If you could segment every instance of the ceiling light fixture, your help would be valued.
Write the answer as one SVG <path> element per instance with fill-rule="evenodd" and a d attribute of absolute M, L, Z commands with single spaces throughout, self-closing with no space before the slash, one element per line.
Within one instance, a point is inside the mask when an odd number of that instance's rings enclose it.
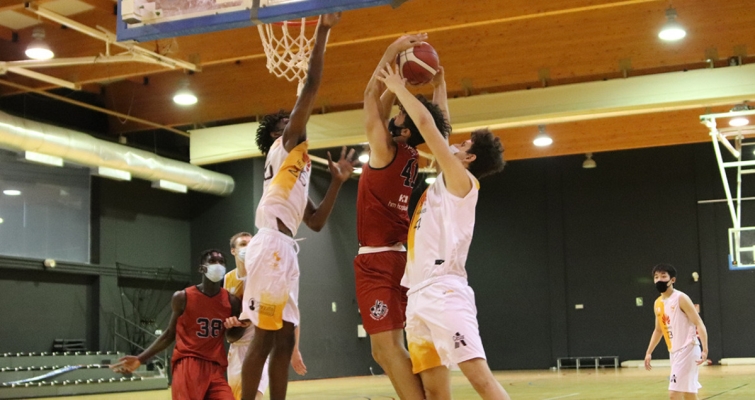
<path fill-rule="evenodd" d="M 543 147 L 551 145 L 553 143 L 553 139 L 546 133 L 544 125 L 540 125 L 538 126 L 539 130 L 539 133 L 533 142 L 534 145 L 539 147 Z"/>
<path fill-rule="evenodd" d="M 427 175 L 427 176 L 425 179 L 425 183 L 429 185 L 434 183 L 437 179 L 437 174 L 431 173 Z"/>
<path fill-rule="evenodd" d="M 364 170 L 360 167 L 358 168 L 354 168 L 353 173 L 353 174 L 357 174 L 358 175 L 362 173 L 363 171 Z"/>
<path fill-rule="evenodd" d="M 25 151 L 25 159 L 29 161 L 48 165 L 61 167 L 65 164 L 61 157 L 53 156 L 45 154 L 29 151 Z"/>
<path fill-rule="evenodd" d="M 676 41 L 681 39 L 686 36 L 686 32 L 684 28 L 676 20 L 677 14 L 676 10 L 672 6 L 666 10 L 665 14 L 668 20 L 664 25 L 658 35 L 659 38 L 666 41 Z"/>
<path fill-rule="evenodd" d="M 187 186 L 175 182 L 164 180 L 159 180 L 157 181 L 153 181 L 152 186 L 153 188 L 157 188 L 169 191 L 180 193 L 187 193 Z"/>
<path fill-rule="evenodd" d="M 35 27 L 32 34 L 33 39 L 30 43 L 25 51 L 26 56 L 32 59 L 39 60 L 45 60 L 53 58 L 54 54 L 44 40 L 45 36 L 45 32 L 43 27 Z"/>
<path fill-rule="evenodd" d="M 748 125 L 750 121 L 746 117 L 742 116 L 738 116 L 729 120 L 729 125 L 733 127 L 740 127 Z M 734 112 L 749 111 L 750 107 L 746 104 L 742 103 L 743 104 L 738 104 L 733 107 L 729 112 L 735 113 Z"/>
<path fill-rule="evenodd" d="M 592 159 L 593 154 L 591 153 L 586 153 L 586 158 L 583 163 L 582 166 L 583 168 L 588 169 L 596 168 L 597 166 L 596 162 Z"/>
<path fill-rule="evenodd" d="M 4 194 L 8 196 L 17 196 L 21 195 L 21 191 L 20 190 L 12 189 L 7 189 L 3 191 L 3 195 Z"/>
<path fill-rule="evenodd" d="M 173 100 L 175 103 L 184 106 L 192 105 L 197 103 L 198 99 L 194 93 L 187 88 L 182 88 L 174 95 Z"/>
<path fill-rule="evenodd" d="M 359 161 L 364 164 L 365 162 L 366 164 L 369 160 L 369 153 L 367 152 L 363 152 L 358 158 Z"/>

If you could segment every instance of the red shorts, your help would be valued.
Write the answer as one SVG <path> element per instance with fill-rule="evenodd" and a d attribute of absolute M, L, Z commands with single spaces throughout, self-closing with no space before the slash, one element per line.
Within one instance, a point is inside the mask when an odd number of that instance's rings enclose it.
<path fill-rule="evenodd" d="M 400 285 L 406 266 L 406 252 L 392 251 L 356 255 L 354 262 L 357 300 L 363 324 L 366 332 L 371 335 L 382 332 L 404 328 L 406 307 L 407 303 L 406 288 Z"/>
<path fill-rule="evenodd" d="M 233 394 L 224 376 L 226 368 L 214 362 L 192 357 L 185 357 L 173 363 L 171 390 L 173 400 L 234 400 Z"/>

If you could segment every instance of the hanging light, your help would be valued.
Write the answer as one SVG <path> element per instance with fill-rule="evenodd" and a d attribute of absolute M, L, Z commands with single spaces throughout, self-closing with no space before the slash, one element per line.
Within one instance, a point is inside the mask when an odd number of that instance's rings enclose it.
<path fill-rule="evenodd" d="M 583 163 L 582 167 L 586 169 L 589 169 L 596 168 L 597 164 L 596 163 L 592 158 L 593 153 L 586 153 L 586 158 Z"/>
<path fill-rule="evenodd" d="M 540 125 L 538 126 L 539 130 L 539 133 L 533 142 L 534 145 L 539 147 L 543 147 L 551 145 L 553 143 L 553 139 L 546 133 L 544 125 Z"/>
<path fill-rule="evenodd" d="M 53 58 L 54 54 L 44 40 L 45 36 L 45 32 L 43 27 L 35 27 L 32 34 L 33 39 L 25 51 L 26 56 L 32 59 L 39 60 L 45 60 Z"/>
<path fill-rule="evenodd" d="M 666 16 L 668 20 L 664 25 L 658 35 L 659 38 L 666 41 L 676 41 L 681 39 L 686 36 L 686 32 L 684 28 L 676 20 L 677 15 L 676 11 L 672 6 L 666 10 Z"/>
<path fill-rule="evenodd" d="M 197 103 L 198 99 L 195 94 L 185 87 L 181 89 L 174 95 L 173 100 L 175 103 L 184 106 L 192 105 Z"/>
<path fill-rule="evenodd" d="M 358 157 L 358 160 L 363 164 L 368 162 L 369 160 L 369 153 L 365 151 Z"/>
<path fill-rule="evenodd" d="M 437 174 L 433 173 L 429 173 L 425 179 L 425 183 L 429 185 L 434 183 L 437 179 Z"/>
<path fill-rule="evenodd" d="M 739 127 L 748 125 L 749 121 L 746 117 L 742 116 L 738 116 L 729 120 L 729 125 L 733 127 Z M 734 112 L 749 111 L 749 105 L 742 103 L 744 104 L 739 104 L 734 106 L 729 112 Z"/>

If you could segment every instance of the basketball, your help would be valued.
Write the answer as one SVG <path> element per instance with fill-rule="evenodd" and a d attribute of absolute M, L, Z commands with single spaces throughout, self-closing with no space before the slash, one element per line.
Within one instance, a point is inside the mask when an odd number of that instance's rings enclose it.
<path fill-rule="evenodd" d="M 401 77 L 406 79 L 409 84 L 414 85 L 423 85 L 429 83 L 437 72 L 439 67 L 439 58 L 437 53 L 431 45 L 423 41 L 419 46 L 413 47 L 400 53 L 397 58 L 397 62 Z"/>

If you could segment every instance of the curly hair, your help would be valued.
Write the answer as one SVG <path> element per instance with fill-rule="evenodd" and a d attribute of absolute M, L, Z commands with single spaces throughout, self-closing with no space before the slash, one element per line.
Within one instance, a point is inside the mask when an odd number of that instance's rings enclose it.
<path fill-rule="evenodd" d="M 471 138 L 472 144 L 468 152 L 476 156 L 475 160 L 470 163 L 468 169 L 478 179 L 500 172 L 504 169 L 505 163 L 503 156 L 504 149 L 500 139 L 486 128 L 471 132 Z"/>
<path fill-rule="evenodd" d="M 201 252 L 199 259 L 199 265 L 201 266 L 207 263 L 209 260 L 213 255 L 213 253 L 217 253 L 222 257 L 223 265 L 225 265 L 225 258 L 223 254 L 220 250 L 214 249 L 209 249 Z"/>
<path fill-rule="evenodd" d="M 446 120 L 441 109 L 438 105 L 433 103 L 420 94 L 415 97 L 428 109 L 440 133 L 447 139 L 451 131 L 451 126 Z M 405 128 L 410 129 L 411 135 L 407 141 L 408 145 L 415 148 L 425 142 L 425 141 L 414 122 L 408 114 L 406 114 L 403 124 Z M 403 106 L 398 107 L 403 111 Z"/>
<path fill-rule="evenodd" d="M 277 130 L 277 126 L 280 120 L 289 117 L 289 114 L 281 110 L 277 113 L 267 115 L 263 117 L 259 123 L 259 126 L 256 133 L 256 143 L 263 155 L 267 155 L 268 151 L 276 139 L 270 135 Z"/>

